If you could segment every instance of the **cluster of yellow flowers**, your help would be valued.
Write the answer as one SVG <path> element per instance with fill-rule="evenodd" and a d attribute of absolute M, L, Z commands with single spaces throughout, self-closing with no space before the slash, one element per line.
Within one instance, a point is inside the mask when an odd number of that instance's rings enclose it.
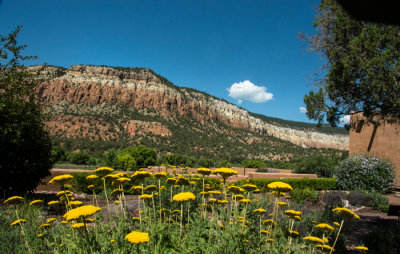
<path fill-rule="evenodd" d="M 183 193 L 179 193 L 173 196 L 173 201 L 180 202 L 185 202 L 195 200 L 196 198 L 194 194 L 190 192 L 181 192 Z"/>
<path fill-rule="evenodd" d="M 24 198 L 19 196 L 13 196 L 9 198 L 4 201 L 4 204 L 7 205 L 13 205 L 22 204 L 24 202 Z"/>
<path fill-rule="evenodd" d="M 93 206 L 94 205 L 85 205 L 71 210 L 66 213 L 63 217 L 68 221 L 75 220 L 83 219 L 85 218 L 93 215 L 101 210 L 101 208 Z"/>
<path fill-rule="evenodd" d="M 148 233 L 138 232 L 134 231 L 125 236 L 125 240 L 126 239 L 130 242 L 134 244 L 137 244 L 149 242 L 149 237 Z"/>
<path fill-rule="evenodd" d="M 74 178 L 72 175 L 68 174 L 66 174 L 62 175 L 56 176 L 48 182 L 51 184 L 56 183 L 60 184 L 64 184 L 68 181 Z"/>
<path fill-rule="evenodd" d="M 275 191 L 282 192 L 292 191 L 293 189 L 289 184 L 282 182 L 274 182 L 269 184 L 268 183 L 268 188 Z"/>
<path fill-rule="evenodd" d="M 332 210 L 335 213 L 339 215 L 342 219 L 347 220 L 360 220 L 360 217 L 352 211 L 346 208 L 336 208 Z"/>
<path fill-rule="evenodd" d="M 239 174 L 238 173 L 238 171 L 228 168 L 218 168 L 213 171 L 213 174 L 218 174 L 220 175 L 225 179 L 231 176 Z"/>
<path fill-rule="evenodd" d="M 196 173 L 204 176 L 209 175 L 212 173 L 212 170 L 207 168 L 198 168 L 196 172 Z"/>
<path fill-rule="evenodd" d="M 107 167 L 101 167 L 99 168 L 98 168 L 95 170 L 94 171 L 95 174 L 105 175 L 114 172 L 114 169 Z"/>

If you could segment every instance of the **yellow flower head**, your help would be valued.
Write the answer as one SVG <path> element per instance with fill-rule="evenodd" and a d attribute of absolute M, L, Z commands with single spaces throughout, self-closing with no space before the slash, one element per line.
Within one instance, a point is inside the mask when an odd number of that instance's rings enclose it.
<path fill-rule="evenodd" d="M 244 196 L 243 195 L 234 195 L 233 198 L 234 200 L 238 200 L 241 201 L 239 200 L 244 199 Z"/>
<path fill-rule="evenodd" d="M 243 199 L 239 200 L 240 203 L 244 203 L 249 204 L 247 203 L 251 203 L 253 202 L 249 199 Z"/>
<path fill-rule="evenodd" d="M 295 216 L 291 218 L 296 221 L 301 221 L 301 217 L 299 216 Z"/>
<path fill-rule="evenodd" d="M 336 208 L 332 210 L 332 211 L 337 214 L 344 220 L 360 220 L 360 217 L 356 214 L 350 210 L 346 208 Z"/>
<path fill-rule="evenodd" d="M 94 189 L 95 187 L 96 186 L 92 184 L 92 185 L 87 186 L 88 189 Z"/>
<path fill-rule="evenodd" d="M 245 192 L 246 191 L 242 188 L 237 186 L 232 185 L 232 186 L 227 187 L 228 191 L 229 191 L 235 194 L 241 194 Z"/>
<path fill-rule="evenodd" d="M 289 229 L 288 233 L 290 237 L 295 238 L 299 237 L 300 236 L 299 232 L 290 230 Z"/>
<path fill-rule="evenodd" d="M 334 225 L 338 227 L 340 227 L 340 224 L 337 222 L 333 222 Z"/>
<path fill-rule="evenodd" d="M 314 244 L 320 243 L 318 244 L 324 244 L 324 241 L 320 238 L 312 236 L 307 236 L 303 238 L 304 240 Z"/>
<path fill-rule="evenodd" d="M 181 212 L 181 210 L 174 210 L 170 213 L 173 214 L 180 214 Z"/>
<path fill-rule="evenodd" d="M 114 172 L 114 169 L 113 169 L 109 167 L 101 167 L 99 168 L 98 168 L 95 170 L 94 171 L 95 174 L 106 175 L 111 173 Z"/>
<path fill-rule="evenodd" d="M 116 240 L 112 239 L 111 238 L 110 243 L 115 243 L 115 241 Z"/>
<path fill-rule="evenodd" d="M 153 197 L 153 195 L 149 194 L 144 194 L 139 197 L 141 199 L 152 199 Z"/>
<path fill-rule="evenodd" d="M 24 202 L 24 198 L 19 196 L 13 196 L 4 201 L 4 204 L 7 205 L 13 205 L 22 204 Z"/>
<path fill-rule="evenodd" d="M 106 175 L 102 178 L 105 182 L 106 180 L 108 181 L 112 181 L 118 178 L 120 178 L 116 175 L 112 174 L 108 174 Z"/>
<path fill-rule="evenodd" d="M 56 218 L 50 218 L 45 222 L 47 223 L 51 223 L 56 221 Z"/>
<path fill-rule="evenodd" d="M 256 208 L 253 212 L 257 214 L 261 214 L 259 215 L 264 214 L 267 212 L 265 209 L 259 208 L 257 210 Z"/>
<path fill-rule="evenodd" d="M 57 197 L 63 196 L 71 194 L 71 191 L 69 190 L 63 190 L 65 191 L 60 191 L 57 193 Z"/>
<path fill-rule="evenodd" d="M 368 248 L 364 246 L 356 246 L 355 249 L 361 252 L 365 252 L 368 251 Z"/>
<path fill-rule="evenodd" d="M 212 173 L 212 170 L 207 168 L 198 168 L 196 172 L 196 173 L 200 174 L 204 176 L 209 175 Z"/>
<path fill-rule="evenodd" d="M 285 202 L 277 202 L 278 205 L 282 206 L 286 206 L 289 205 Z"/>
<path fill-rule="evenodd" d="M 161 179 L 167 177 L 167 173 L 165 172 L 157 172 L 159 173 L 154 173 L 153 176 L 154 178 Z"/>
<path fill-rule="evenodd" d="M 317 225 L 316 224 L 316 228 L 318 228 L 322 230 L 323 231 L 333 231 L 334 229 L 333 227 L 328 224 L 324 223 L 322 223 Z"/>
<path fill-rule="evenodd" d="M 54 201 L 49 201 L 48 204 L 50 206 L 55 206 L 60 204 L 60 201 L 56 200 Z"/>
<path fill-rule="evenodd" d="M 10 226 L 14 226 L 18 224 L 26 223 L 27 221 L 24 219 L 19 219 L 17 220 L 16 220 L 10 224 Z"/>
<path fill-rule="evenodd" d="M 115 179 L 114 179 L 112 183 L 113 186 L 116 186 L 124 184 L 131 181 L 131 179 L 126 177 L 120 177 Z"/>
<path fill-rule="evenodd" d="M 190 183 L 189 179 L 185 178 L 186 177 L 179 176 L 178 179 L 177 179 L 175 184 L 181 186 L 186 185 L 186 186 L 190 185 Z"/>
<path fill-rule="evenodd" d="M 145 191 L 152 192 L 157 190 L 158 189 L 156 185 L 151 185 L 147 186 L 144 190 Z"/>
<path fill-rule="evenodd" d="M 101 208 L 90 205 L 85 205 L 87 206 L 82 206 L 71 210 L 66 213 L 63 217 L 68 221 L 75 220 L 88 217 L 92 215 L 93 215 L 101 210 Z"/>
<path fill-rule="evenodd" d="M 263 225 L 267 225 L 276 226 L 276 222 L 274 220 L 270 219 L 266 220 L 264 220 L 263 223 Z"/>
<path fill-rule="evenodd" d="M 168 178 L 166 181 L 167 184 L 170 185 L 175 185 L 176 181 L 176 178 Z"/>
<path fill-rule="evenodd" d="M 83 204 L 83 202 L 78 200 L 74 201 L 70 201 L 69 203 L 72 207 L 76 207 L 84 205 Z"/>
<path fill-rule="evenodd" d="M 195 200 L 195 198 L 196 198 L 194 194 L 190 192 L 181 192 L 183 193 L 179 193 L 173 196 L 173 201 L 180 202 L 185 202 Z"/>
<path fill-rule="evenodd" d="M 221 195 L 221 192 L 219 191 L 208 191 L 208 195 L 214 196 L 217 195 Z"/>
<path fill-rule="evenodd" d="M 73 177 L 73 176 L 69 174 L 65 174 L 63 175 L 56 176 L 48 182 L 51 184 L 56 183 L 62 184 L 64 184 L 68 181 L 74 178 Z"/>
<path fill-rule="evenodd" d="M 260 233 L 264 235 L 269 236 L 270 234 L 270 232 L 265 230 L 261 230 Z"/>
<path fill-rule="evenodd" d="M 143 190 L 143 187 L 141 186 L 133 186 L 133 188 L 132 186 L 130 190 L 133 191 L 138 192 Z"/>
<path fill-rule="evenodd" d="M 291 210 L 287 210 L 283 213 L 286 215 L 287 215 L 292 218 L 295 216 L 299 216 L 300 217 L 302 216 L 302 212 L 300 211 Z"/>
<path fill-rule="evenodd" d="M 333 248 L 331 246 L 324 244 L 319 244 L 321 245 L 316 245 L 315 248 L 320 250 L 324 252 L 330 252 Z"/>
<path fill-rule="evenodd" d="M 218 204 L 228 204 L 228 201 L 226 200 L 218 200 Z"/>
<path fill-rule="evenodd" d="M 50 227 L 50 224 L 46 223 L 45 224 L 41 224 L 38 228 L 38 229 L 42 229 Z"/>
<path fill-rule="evenodd" d="M 68 222 L 64 220 L 59 223 L 63 224 L 67 224 Z"/>
<path fill-rule="evenodd" d="M 43 238 L 43 234 L 38 234 L 37 237 L 41 238 L 42 236 Z"/>
<path fill-rule="evenodd" d="M 219 168 L 215 170 L 212 173 L 216 175 L 218 174 L 218 175 L 222 176 L 223 179 L 225 179 L 231 176 L 239 174 L 238 173 L 238 171 L 228 168 Z"/>
<path fill-rule="evenodd" d="M 85 227 L 85 224 L 83 223 L 76 223 L 71 226 L 71 227 L 75 229 L 80 229 Z"/>
<path fill-rule="evenodd" d="M 137 244 L 149 242 L 149 237 L 148 233 L 136 232 L 132 232 L 125 236 L 125 237 L 128 241 L 134 244 Z"/>
<path fill-rule="evenodd" d="M 144 180 L 144 179 L 152 176 L 150 172 L 146 171 L 137 171 L 130 177 L 133 179 Z"/>
<path fill-rule="evenodd" d="M 124 192 L 123 189 L 115 189 L 109 194 L 112 196 L 116 196 L 122 194 Z"/>
<path fill-rule="evenodd" d="M 279 182 L 279 181 L 277 182 L 273 182 L 269 184 L 268 183 L 268 188 L 275 191 L 281 192 L 285 192 L 293 190 L 293 188 L 288 184 L 283 182 Z"/>
<path fill-rule="evenodd" d="M 139 221 L 140 223 L 140 218 L 138 217 L 132 217 L 132 220 L 135 221 Z"/>
<path fill-rule="evenodd" d="M 35 200 L 31 202 L 30 202 L 29 206 L 38 206 L 42 204 L 43 204 L 43 200 Z"/>
<path fill-rule="evenodd" d="M 214 203 L 218 201 L 214 198 L 210 198 L 209 201 L 210 202 Z"/>
<path fill-rule="evenodd" d="M 253 184 L 246 184 L 241 187 L 247 191 L 253 191 L 257 189 L 257 186 Z"/>
<path fill-rule="evenodd" d="M 87 180 L 91 181 L 89 180 L 95 180 L 99 178 L 97 175 L 91 174 L 93 175 L 89 175 L 86 177 L 86 181 Z"/>

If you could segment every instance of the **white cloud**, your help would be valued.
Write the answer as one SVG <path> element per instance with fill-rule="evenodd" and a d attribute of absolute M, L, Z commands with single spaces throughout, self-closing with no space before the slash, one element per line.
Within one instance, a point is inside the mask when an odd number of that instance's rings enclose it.
<path fill-rule="evenodd" d="M 304 107 L 299 107 L 300 114 L 301 113 L 307 113 L 307 109 Z"/>
<path fill-rule="evenodd" d="M 245 81 L 237 83 L 232 84 L 230 88 L 227 88 L 230 97 L 237 99 L 239 104 L 241 104 L 243 100 L 247 100 L 252 102 L 259 103 L 265 102 L 273 99 L 273 94 L 268 92 L 267 93 L 267 88 L 263 86 L 257 86 L 247 80 L 245 80 Z"/>
<path fill-rule="evenodd" d="M 343 117 L 339 119 L 340 123 L 345 124 L 350 124 L 350 115 L 347 115 L 343 116 Z"/>

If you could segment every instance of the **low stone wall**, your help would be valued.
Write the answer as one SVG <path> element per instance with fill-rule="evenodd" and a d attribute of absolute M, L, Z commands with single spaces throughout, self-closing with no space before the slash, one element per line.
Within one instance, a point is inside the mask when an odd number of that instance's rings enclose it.
<path fill-rule="evenodd" d="M 276 179 L 295 178 L 317 178 L 317 175 L 315 174 L 302 174 L 284 173 L 261 173 L 255 172 L 253 173 L 249 173 L 248 178 L 251 179 L 262 179 L 266 178 L 271 179 Z"/>

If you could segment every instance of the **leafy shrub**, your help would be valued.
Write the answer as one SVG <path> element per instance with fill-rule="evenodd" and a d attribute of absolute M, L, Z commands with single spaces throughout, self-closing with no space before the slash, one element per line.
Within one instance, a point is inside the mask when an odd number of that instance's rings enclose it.
<path fill-rule="evenodd" d="M 84 151 L 81 150 L 81 151 L 74 153 L 72 153 L 68 154 L 67 158 L 71 163 L 76 164 L 89 164 L 90 157 L 88 153 Z"/>
<path fill-rule="evenodd" d="M 337 168 L 336 172 L 338 187 L 345 190 L 364 190 L 381 192 L 382 193 L 388 191 L 394 181 L 394 167 L 390 162 L 379 159 L 377 156 L 363 155 L 357 155 L 348 158 L 340 163 Z"/>
<path fill-rule="evenodd" d="M 388 198 L 378 193 L 374 192 L 372 193 L 369 194 L 369 195 L 371 199 L 370 206 L 376 210 L 382 212 L 387 212 L 389 208 L 389 202 Z"/>
<path fill-rule="evenodd" d="M 301 188 L 295 188 L 291 193 L 290 195 L 295 202 L 303 204 L 303 203 L 307 201 L 312 201 L 310 202 L 315 203 L 319 201 L 319 196 L 317 192 L 316 191 L 309 188 L 299 189 Z"/>
<path fill-rule="evenodd" d="M 293 171 L 297 173 L 317 174 L 319 178 L 320 177 L 332 177 L 336 166 L 337 166 L 339 161 L 339 157 L 335 155 L 330 156 L 330 157 L 322 155 L 313 155 L 315 156 L 306 157 L 301 159 L 297 166 L 297 168 Z"/>
<path fill-rule="evenodd" d="M 371 198 L 367 193 L 358 191 L 353 191 L 352 193 L 351 191 L 347 197 L 347 199 L 351 205 L 356 206 L 369 206 L 371 202 Z"/>
<path fill-rule="evenodd" d="M 309 188 L 315 190 L 333 190 L 337 189 L 336 182 L 336 178 L 316 178 L 312 179 L 308 178 L 290 178 L 286 179 L 250 179 L 250 182 L 256 185 L 262 191 L 269 191 L 267 184 L 277 181 L 281 181 L 289 184 L 295 189 L 297 188 L 302 189 Z M 247 180 L 240 180 L 236 182 L 238 186 L 243 185 L 247 183 Z"/>
<path fill-rule="evenodd" d="M 334 192 L 326 192 L 323 197 L 323 201 L 325 204 L 326 210 L 330 211 L 333 208 L 338 207 L 342 207 L 343 205 L 343 201 L 341 200 L 347 199 L 347 194 L 343 192 L 340 192 L 336 191 Z"/>

